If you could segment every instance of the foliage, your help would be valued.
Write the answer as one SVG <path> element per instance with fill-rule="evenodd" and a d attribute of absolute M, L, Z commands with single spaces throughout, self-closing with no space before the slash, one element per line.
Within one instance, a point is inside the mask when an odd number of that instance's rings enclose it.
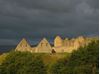
<path fill-rule="evenodd" d="M 4 54 L 0 55 L 0 66 L 2 64 L 5 59 L 7 55 L 8 54 L 2 53 Z"/>
<path fill-rule="evenodd" d="M 78 50 L 73 52 L 68 60 L 67 58 L 66 58 L 57 62 L 57 63 L 52 66 L 51 71 L 50 69 L 51 74 L 98 74 L 99 70 L 99 42 L 98 41 L 94 41 L 87 46 L 83 48 L 81 48 Z"/>
<path fill-rule="evenodd" d="M 43 73 L 41 74 L 46 74 L 46 69 L 42 60 L 40 56 L 36 55 L 38 56 L 31 55 L 33 54 L 26 52 L 10 52 L 6 58 L 6 59 L 2 64 L 0 67 L 0 73 L 3 74 L 38 74 Z"/>

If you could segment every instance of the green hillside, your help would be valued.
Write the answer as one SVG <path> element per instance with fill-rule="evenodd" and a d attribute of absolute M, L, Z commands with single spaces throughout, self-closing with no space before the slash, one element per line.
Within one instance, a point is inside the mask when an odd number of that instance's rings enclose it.
<path fill-rule="evenodd" d="M 89 45 L 83 48 L 79 48 L 77 51 L 73 51 L 73 52 L 69 54 L 70 53 L 57 53 L 53 54 L 39 53 L 35 53 L 23 52 L 13 51 L 0 55 L 0 73 L 3 74 L 42 74 L 40 73 L 45 74 L 98 74 L 99 70 L 99 41 L 95 39 L 89 44 Z"/>

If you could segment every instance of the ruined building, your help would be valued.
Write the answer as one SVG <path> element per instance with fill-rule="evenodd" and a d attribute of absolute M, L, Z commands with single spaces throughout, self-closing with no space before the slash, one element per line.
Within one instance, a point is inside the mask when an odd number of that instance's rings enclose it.
<path fill-rule="evenodd" d="M 31 51 L 31 47 L 25 38 L 23 38 L 21 42 L 17 45 L 16 50 L 17 51 Z"/>
<path fill-rule="evenodd" d="M 52 49 L 51 45 L 49 43 L 46 39 L 45 37 L 38 45 L 35 50 L 37 50 L 34 52 L 41 53 L 51 53 Z"/>
<path fill-rule="evenodd" d="M 17 46 L 15 50 L 16 51 L 21 51 L 22 52 L 27 51 L 33 53 L 62 53 L 66 52 L 70 53 L 74 50 L 76 50 L 81 47 L 84 47 L 86 44 L 87 46 L 90 41 L 86 38 L 82 36 L 76 38 L 70 39 L 67 38 L 63 39 L 59 36 L 55 36 L 57 37 L 54 39 L 54 46 L 49 45 L 51 44 L 45 39 L 47 38 L 45 38 L 39 42 L 39 44 L 35 47 L 31 47 L 30 45 L 24 37 L 22 40 Z"/>

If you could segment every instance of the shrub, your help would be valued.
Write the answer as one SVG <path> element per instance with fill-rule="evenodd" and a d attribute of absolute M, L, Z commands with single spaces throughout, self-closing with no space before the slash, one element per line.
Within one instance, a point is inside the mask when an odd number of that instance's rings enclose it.
<path fill-rule="evenodd" d="M 30 53 L 26 52 L 10 52 L 6 58 L 6 59 L 2 64 L 0 67 L 0 73 L 3 74 L 42 74 L 40 73 L 45 74 L 46 74 L 46 69 L 42 60 L 40 56 L 36 56 Z"/>
<path fill-rule="evenodd" d="M 99 70 L 99 42 L 98 41 L 94 41 L 87 46 L 83 48 L 81 48 L 78 50 L 73 52 L 68 60 L 66 61 L 67 58 L 66 58 L 62 60 L 60 60 L 52 66 L 51 70 L 51 74 L 98 74 Z"/>

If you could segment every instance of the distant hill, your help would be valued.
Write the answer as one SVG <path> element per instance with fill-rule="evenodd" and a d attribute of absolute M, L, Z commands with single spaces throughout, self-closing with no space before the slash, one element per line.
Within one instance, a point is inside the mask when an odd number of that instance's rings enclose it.
<path fill-rule="evenodd" d="M 15 49 L 16 46 L 14 45 L 0 45 L 0 54 L 5 53 L 3 52 L 7 52 L 13 49 Z"/>

